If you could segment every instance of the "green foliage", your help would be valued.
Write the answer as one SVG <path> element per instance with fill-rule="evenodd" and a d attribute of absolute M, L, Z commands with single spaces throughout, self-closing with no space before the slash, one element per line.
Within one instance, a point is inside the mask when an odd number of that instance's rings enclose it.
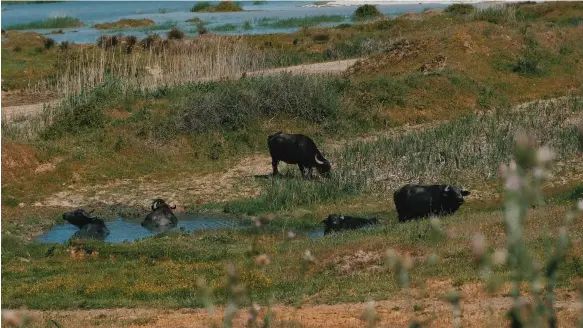
<path fill-rule="evenodd" d="M 275 19 L 267 18 L 255 20 L 255 25 L 260 27 L 267 28 L 292 28 L 308 26 L 315 26 L 323 23 L 327 23 L 344 22 L 346 19 L 346 17 L 341 15 L 320 15 L 316 16 L 295 17 L 283 19 Z"/>
<path fill-rule="evenodd" d="M 184 38 L 184 32 L 183 32 L 177 28 L 174 28 L 167 32 L 167 38 L 169 39 L 173 39 L 180 40 Z"/>
<path fill-rule="evenodd" d="M 263 5 L 267 4 L 267 1 L 263 0 L 256 0 L 258 1 L 253 1 L 253 5 Z"/>
<path fill-rule="evenodd" d="M 486 21 L 494 24 L 511 23 L 516 23 L 516 7 L 511 5 L 493 5 L 485 8 L 479 9 L 473 12 L 473 20 Z"/>
<path fill-rule="evenodd" d="M 112 102 L 117 102 L 123 93 L 121 82 L 113 79 L 108 79 L 104 84 L 90 91 L 84 91 L 79 95 L 71 96 L 55 108 L 46 113 L 52 116 L 51 122 L 42 133 L 42 137 L 46 139 L 52 139 L 67 135 L 74 135 L 88 132 L 94 129 L 104 129 L 107 119 L 104 110 Z"/>
<path fill-rule="evenodd" d="M 211 30 L 214 31 L 226 32 L 230 31 L 234 31 L 238 29 L 238 25 L 234 24 L 220 24 L 222 25 L 218 25 L 210 27 Z"/>
<path fill-rule="evenodd" d="M 202 1 L 197 3 L 189 10 L 192 12 L 233 12 L 244 11 L 238 3 L 231 1 L 222 1 L 215 5 L 210 2 Z"/>
<path fill-rule="evenodd" d="M 459 16 L 468 15 L 472 13 L 476 10 L 475 7 L 470 4 L 464 4 L 458 3 L 460 4 L 453 4 L 449 6 L 444 9 L 444 12 L 450 15 Z"/>
<path fill-rule="evenodd" d="M 530 75 L 534 76 L 542 74 L 545 70 L 543 59 L 545 56 L 539 45 L 537 40 L 531 36 L 525 38 L 525 45 L 518 61 L 514 66 L 513 71 L 524 75 Z"/>
<path fill-rule="evenodd" d="M 44 40 L 44 46 L 46 50 L 50 49 L 54 47 L 56 43 L 53 39 L 49 38 L 48 38 Z"/>
<path fill-rule="evenodd" d="M 80 27 L 85 24 L 77 18 L 69 16 L 62 16 L 60 17 L 51 17 L 40 21 L 36 21 L 28 23 L 10 25 L 5 28 L 7 30 L 17 30 L 40 29 L 65 28 L 74 27 Z"/>
<path fill-rule="evenodd" d="M 360 6 L 356 9 L 354 13 L 354 17 L 357 19 L 365 19 L 372 18 L 380 16 L 382 16 L 382 13 L 377 9 L 375 5 L 366 4 Z"/>
<path fill-rule="evenodd" d="M 192 12 L 198 12 L 209 11 L 213 6 L 210 2 L 204 1 L 199 1 L 195 3 L 195 5 L 189 10 Z"/>
<path fill-rule="evenodd" d="M 61 51 L 65 51 L 69 49 L 70 45 L 68 41 L 63 41 L 59 44 L 59 48 Z"/>

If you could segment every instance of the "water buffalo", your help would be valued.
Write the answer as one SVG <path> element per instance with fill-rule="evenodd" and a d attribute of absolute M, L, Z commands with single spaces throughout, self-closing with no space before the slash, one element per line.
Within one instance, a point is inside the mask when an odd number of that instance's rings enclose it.
<path fill-rule="evenodd" d="M 104 240 L 110 233 L 103 220 L 96 217 L 88 216 L 94 211 L 88 212 L 82 209 L 78 209 L 71 212 L 64 213 L 62 216 L 64 220 L 78 227 L 80 229 L 72 235 L 71 239 L 93 239 Z"/>
<path fill-rule="evenodd" d="M 86 210 L 81 209 L 77 209 L 77 210 L 65 213 L 62 216 L 63 219 L 71 224 L 72 224 L 80 228 L 92 222 L 94 218 L 89 215 L 94 212 L 93 211 L 89 212 L 84 211 Z"/>
<path fill-rule="evenodd" d="M 154 199 L 151 206 L 152 212 L 148 214 L 144 220 L 141 225 L 147 228 L 156 228 L 174 226 L 179 222 L 171 210 L 176 208 L 176 206 L 171 207 L 162 199 Z"/>
<path fill-rule="evenodd" d="M 92 222 L 83 226 L 78 231 L 73 234 L 72 239 L 91 239 L 104 240 L 110 233 L 103 220 L 96 218 L 94 218 Z"/>
<path fill-rule="evenodd" d="M 449 215 L 455 213 L 464 202 L 464 197 L 470 195 L 469 191 L 450 185 L 412 185 L 408 184 L 395 191 L 393 199 L 395 204 L 400 222 L 403 222 L 435 215 Z"/>
<path fill-rule="evenodd" d="M 331 169 L 331 165 L 329 161 L 325 159 L 311 138 L 301 134 L 287 134 L 279 131 L 278 133 L 268 136 L 268 143 L 269 151 L 272 158 L 273 175 L 279 174 L 278 167 L 279 162 L 282 161 L 288 164 L 298 164 L 300 170 L 304 178 L 311 177 L 314 166 L 321 175 L 327 175 Z"/>
<path fill-rule="evenodd" d="M 370 225 L 374 225 L 378 223 L 378 218 L 373 218 L 369 219 L 356 217 L 339 215 L 335 214 L 331 214 L 326 219 L 322 221 L 326 228 L 325 227 L 324 235 L 330 234 L 332 232 L 344 230 L 348 230 L 361 228 Z"/>

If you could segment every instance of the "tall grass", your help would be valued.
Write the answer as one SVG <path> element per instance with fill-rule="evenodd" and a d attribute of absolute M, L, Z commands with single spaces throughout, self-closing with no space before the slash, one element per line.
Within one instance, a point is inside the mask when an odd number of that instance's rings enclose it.
<path fill-rule="evenodd" d="M 514 136 L 517 129 L 526 129 L 533 132 L 530 137 L 536 144 L 555 148 L 560 159 L 572 158 L 577 152 L 579 133 L 574 125 L 569 124 L 567 119 L 583 110 L 583 100 L 574 97 L 557 102 L 536 102 L 518 110 L 503 110 L 484 116 L 472 115 L 460 118 L 436 127 L 412 132 L 393 138 L 382 138 L 376 141 L 359 141 L 329 155 L 333 168 L 333 177 L 328 180 L 304 183 L 294 179 L 274 179 L 266 184 L 260 197 L 254 200 L 235 202 L 227 205 L 227 211 L 250 213 L 287 210 L 297 206 L 305 206 L 354 196 L 363 192 L 387 194 L 407 183 L 457 183 L 469 185 L 498 178 L 500 164 L 508 161 L 515 152 Z"/>
<path fill-rule="evenodd" d="M 492 5 L 485 8 L 477 9 L 471 13 L 470 17 L 474 20 L 485 21 L 496 24 L 505 23 L 516 23 L 516 6 L 507 4 L 498 4 L 496 5 Z"/>
<path fill-rule="evenodd" d="M 566 123 L 567 119 L 583 109 L 583 102 L 578 98 L 570 98 L 562 102 L 546 102 L 534 103 L 519 111 L 500 110 L 491 115 L 469 115 L 430 129 L 411 132 L 397 138 L 384 138 L 371 142 L 359 142 L 341 151 L 339 155 L 343 160 L 343 165 L 352 166 L 353 174 L 366 174 L 368 186 L 373 189 L 385 191 L 395 189 L 404 183 L 434 183 L 449 182 L 469 183 L 497 177 L 500 163 L 508 161 L 514 150 L 513 132 L 520 127 L 533 132 L 531 138 L 539 144 L 554 147 L 561 158 L 574 154 L 577 150 L 577 142 L 578 134 L 575 127 Z M 361 165 L 362 154 L 366 154 L 365 165 Z"/>
<path fill-rule="evenodd" d="M 227 38 L 219 37 L 210 37 L 196 40 L 189 44 L 171 40 L 163 45 L 149 47 L 147 51 L 134 51 L 129 55 L 121 46 L 111 51 L 77 50 L 61 54 L 58 62 L 59 66 L 55 75 L 42 81 L 29 91 L 34 92 L 52 92 L 59 96 L 66 96 L 79 93 L 84 89 L 90 89 L 104 83 L 108 75 L 123 80 L 123 87 L 128 89 L 139 88 L 152 89 L 162 85 L 175 85 L 196 81 L 238 77 L 244 72 L 264 68 L 267 64 L 267 58 L 264 53 L 251 49 L 242 38 L 236 37 Z"/>
<path fill-rule="evenodd" d="M 30 22 L 31 23 L 16 24 L 10 25 L 5 28 L 7 30 L 16 30 L 39 29 L 66 28 L 75 27 L 80 27 L 84 25 L 82 21 L 77 18 L 69 16 L 62 16 L 60 17 L 53 17 L 47 18 L 43 20 Z"/>

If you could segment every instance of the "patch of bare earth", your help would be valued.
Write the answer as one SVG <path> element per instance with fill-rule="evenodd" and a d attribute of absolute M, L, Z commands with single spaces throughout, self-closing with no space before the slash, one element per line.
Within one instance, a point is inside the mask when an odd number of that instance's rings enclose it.
<path fill-rule="evenodd" d="M 66 190 L 61 191 L 48 197 L 43 201 L 36 204 L 37 206 L 78 207 L 93 203 L 113 204 L 118 203 L 131 206 L 149 206 L 152 199 L 159 197 L 178 205 L 212 202 L 223 202 L 238 199 L 257 197 L 260 192 L 260 186 L 255 177 L 271 174 L 271 158 L 265 155 L 256 155 L 245 159 L 227 171 L 204 175 L 196 175 L 184 174 L 167 178 L 157 178 L 144 177 L 137 179 L 127 179 L 114 181 L 103 185 L 69 185 Z"/>
<path fill-rule="evenodd" d="M 224 308 L 218 307 L 212 315 L 206 309 L 183 309 L 171 310 L 138 308 L 132 309 L 75 310 L 49 311 L 3 310 L 3 317 L 20 319 L 24 313 L 33 321 L 33 326 L 42 326 L 51 320 L 64 327 L 98 326 L 105 327 L 209 327 L 214 322 L 222 326 Z M 440 298 L 443 293 L 452 289 L 452 281 L 431 281 L 427 283 L 428 293 L 416 298 L 414 289 L 411 299 L 403 294 L 396 295 L 395 299 L 379 301 L 372 304 L 378 318 L 377 327 L 407 327 L 413 320 L 417 320 L 425 327 L 454 327 L 451 305 Z M 369 303 L 344 303 L 331 305 L 314 305 L 306 304 L 299 309 L 289 306 L 277 305 L 272 308 L 273 316 L 272 327 L 362 327 L 366 325 L 362 315 Z M 463 327 L 504 327 L 509 325 L 505 315 L 513 302 L 511 298 L 497 295 L 489 296 L 479 284 L 458 287 L 461 297 L 461 323 Z M 559 327 L 575 327 L 579 314 L 580 303 L 573 293 L 559 292 L 555 303 Z M 234 318 L 233 327 L 246 327 L 249 317 L 248 309 L 242 309 Z M 258 322 L 262 323 L 267 311 L 264 307 L 259 310 Z M 532 306 L 526 299 L 525 308 Z"/>

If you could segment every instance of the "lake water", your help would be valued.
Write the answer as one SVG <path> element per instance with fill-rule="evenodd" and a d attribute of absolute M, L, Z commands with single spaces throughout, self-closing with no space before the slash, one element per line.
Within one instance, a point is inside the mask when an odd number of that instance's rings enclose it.
<path fill-rule="evenodd" d="M 83 27 L 63 29 L 64 34 L 49 35 L 57 42 L 66 41 L 77 43 L 94 43 L 99 36 L 104 34 L 111 35 L 120 33 L 142 37 L 149 33 L 156 33 L 163 35 L 168 29 L 148 31 L 138 29 L 103 32 L 90 27 L 97 23 L 111 22 L 126 18 L 136 19 L 147 18 L 154 20 L 158 24 L 163 24 L 170 21 L 175 23 L 178 28 L 191 35 L 195 34 L 194 25 L 184 21 L 197 16 L 205 22 L 208 29 L 212 30 L 214 26 L 226 24 L 234 24 L 239 26 L 238 30 L 226 32 L 215 32 L 219 34 L 254 34 L 285 33 L 294 32 L 297 28 L 276 29 L 254 26 L 249 30 L 244 30 L 240 27 L 244 22 L 258 20 L 264 18 L 282 19 L 296 17 L 327 15 L 340 15 L 345 16 L 348 23 L 356 7 L 352 6 L 334 7 L 301 7 L 314 3 L 310 1 L 269 1 L 263 5 L 254 5 L 249 1 L 241 2 L 244 12 L 222 13 L 192 13 L 188 10 L 193 6 L 194 1 L 68 1 L 64 2 L 40 4 L 13 4 L 9 5 L 2 3 L 2 27 L 42 20 L 50 17 L 71 16 L 78 18 L 87 25 Z M 425 9 L 442 8 L 448 5 L 443 3 L 426 3 L 422 4 L 399 4 L 377 5 L 378 9 L 386 15 L 395 15 L 407 12 L 420 12 Z M 52 29 L 47 30 L 30 30 L 44 34 L 48 34 Z M 323 25 L 334 25 L 339 23 Z"/>
<path fill-rule="evenodd" d="M 184 232 L 224 229 L 238 229 L 250 227 L 249 222 L 229 218 L 208 216 L 178 216 L 179 220 L 177 226 L 167 231 Z M 105 223 L 110 233 L 104 240 L 106 242 L 116 243 L 129 242 L 144 238 L 153 236 L 160 233 L 160 231 L 152 231 L 141 226 L 141 221 L 119 219 Z M 56 226 L 37 238 L 36 240 L 42 243 L 66 243 L 79 228 L 66 222 L 65 224 Z M 317 238 L 323 236 L 323 228 L 304 232 L 309 238 Z"/>

